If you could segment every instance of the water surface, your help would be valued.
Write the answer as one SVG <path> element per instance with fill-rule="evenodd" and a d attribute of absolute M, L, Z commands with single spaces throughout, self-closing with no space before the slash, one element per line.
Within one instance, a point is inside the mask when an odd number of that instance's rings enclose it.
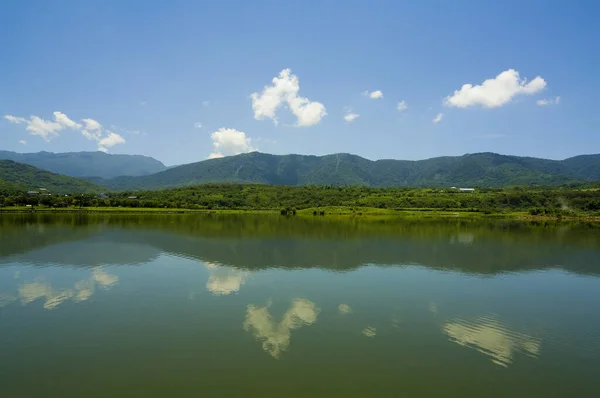
<path fill-rule="evenodd" d="M 417 397 L 591 397 L 599 395 L 600 344 L 600 229 L 586 224 L 533 225 L 511 222 L 409 221 L 368 221 L 236 216 L 104 216 L 0 215 L 0 393 L 2 397 L 200 397 Z"/>

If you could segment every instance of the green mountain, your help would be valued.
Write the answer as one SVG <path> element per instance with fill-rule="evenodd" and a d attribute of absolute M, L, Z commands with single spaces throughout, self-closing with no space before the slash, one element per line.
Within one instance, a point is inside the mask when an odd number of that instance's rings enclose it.
<path fill-rule="evenodd" d="M 88 179 L 98 184 L 117 189 L 154 189 L 219 182 L 240 183 L 254 183 L 278 185 L 364 185 L 376 187 L 399 186 L 427 187 L 458 186 L 495 187 L 511 185 L 557 185 L 600 180 L 600 155 L 585 155 L 561 161 L 485 153 L 470 154 L 454 157 L 440 157 L 417 161 L 387 160 L 372 161 L 352 154 L 336 154 L 323 156 L 275 155 L 255 152 L 222 158 L 206 160 L 176 167 L 151 175 L 136 177 L 120 177 L 112 179 Z"/>
<path fill-rule="evenodd" d="M 151 174 L 166 170 L 166 166 L 154 158 L 138 155 L 107 154 L 102 152 L 80 152 L 58 153 L 43 152 L 33 153 L 20 153 L 5 151 L 0 151 L 0 159 L 13 161 L 31 165 L 44 170 L 73 177 L 94 177 L 111 178 L 119 176 L 139 176 Z"/>
<path fill-rule="evenodd" d="M 72 177 L 56 174 L 27 165 L 8 160 L 0 160 L 0 190 L 19 191 L 38 190 L 41 188 L 45 189 L 52 194 L 66 194 L 77 193 L 98 192 L 105 189 L 90 182 Z"/>

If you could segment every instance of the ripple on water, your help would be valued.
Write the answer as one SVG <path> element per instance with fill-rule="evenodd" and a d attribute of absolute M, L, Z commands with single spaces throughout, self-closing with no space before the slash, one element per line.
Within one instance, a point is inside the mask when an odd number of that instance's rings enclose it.
<path fill-rule="evenodd" d="M 442 325 L 442 331 L 448 336 L 450 341 L 463 346 L 471 348 L 489 357 L 493 363 L 500 366 L 507 367 L 512 364 L 515 354 L 519 352 L 534 358 L 538 358 L 541 347 L 541 340 L 533 336 L 527 334 L 514 331 L 510 329 L 499 321 L 496 316 L 491 315 L 476 318 L 472 320 L 458 319 L 453 320 Z"/>

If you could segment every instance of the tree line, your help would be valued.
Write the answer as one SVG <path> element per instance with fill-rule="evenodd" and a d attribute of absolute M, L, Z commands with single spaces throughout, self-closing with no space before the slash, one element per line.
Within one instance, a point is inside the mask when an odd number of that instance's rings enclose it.
<path fill-rule="evenodd" d="M 102 194 L 80 194 L 66 195 L 30 194 L 22 191 L 0 190 L 0 207 L 16 206 L 73 207 L 114 207 L 143 208 L 259 210 L 288 210 L 339 206 L 355 208 L 406 209 L 467 210 L 487 213 L 509 211 L 528 211 L 532 214 L 542 214 L 577 213 L 600 214 L 600 188 L 569 187 L 555 188 L 496 188 L 478 189 L 474 192 L 460 192 L 455 189 L 385 188 L 375 188 L 356 186 L 335 187 L 331 186 L 283 186 L 228 184 L 207 184 L 181 188 L 149 191 L 125 191 Z"/>

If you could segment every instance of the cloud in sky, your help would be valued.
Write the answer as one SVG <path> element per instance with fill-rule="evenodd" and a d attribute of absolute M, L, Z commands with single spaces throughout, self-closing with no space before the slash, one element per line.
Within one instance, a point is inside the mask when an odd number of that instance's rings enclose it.
<path fill-rule="evenodd" d="M 397 108 L 398 111 L 401 112 L 405 111 L 408 107 L 406 102 L 407 101 L 403 100 L 398 103 Z"/>
<path fill-rule="evenodd" d="M 434 124 L 438 124 L 442 120 L 444 115 L 442 114 L 444 113 L 438 113 L 432 121 Z"/>
<path fill-rule="evenodd" d="M 276 125 L 278 122 L 276 113 L 282 105 L 286 105 L 297 119 L 296 126 L 311 126 L 320 122 L 323 117 L 327 115 L 325 106 L 321 103 L 314 101 L 309 101 L 308 98 L 298 96 L 299 88 L 299 80 L 297 76 L 293 74 L 289 68 L 281 71 L 278 77 L 272 78 L 272 86 L 264 86 L 262 93 L 256 92 L 250 95 L 255 120 L 272 119 Z"/>
<path fill-rule="evenodd" d="M 535 94 L 541 91 L 546 87 L 547 83 L 542 77 L 538 76 L 529 82 L 525 79 L 521 79 L 518 70 L 510 69 L 501 73 L 494 78 L 486 80 L 480 85 L 465 84 L 458 90 L 444 99 L 444 105 L 450 107 L 464 108 L 477 105 L 480 105 L 487 108 L 493 108 L 502 106 L 510 102 L 515 96 L 520 94 L 529 95 Z"/>
<path fill-rule="evenodd" d="M 209 155 L 209 159 L 217 158 L 255 151 L 259 149 L 252 146 L 252 139 L 243 132 L 230 128 L 221 128 L 211 134 L 211 138 L 213 145 L 213 152 Z"/>
<path fill-rule="evenodd" d="M 116 145 L 125 143 L 125 139 L 123 137 L 116 133 L 112 132 L 108 132 L 108 135 L 102 138 L 98 141 L 99 148 L 98 149 L 105 152 L 107 151 L 107 148 L 110 148 Z"/>
<path fill-rule="evenodd" d="M 356 113 L 352 112 L 351 108 L 346 111 L 346 114 L 344 115 L 344 119 L 346 123 L 350 123 L 357 119 L 360 115 Z"/>
<path fill-rule="evenodd" d="M 24 118 L 11 115 L 4 115 L 4 119 L 16 124 L 26 124 L 26 129 L 32 135 L 39 136 L 47 142 L 58 136 L 60 131 L 67 129 L 81 132 L 87 138 L 98 142 L 98 150 L 106 152 L 108 148 L 125 143 L 123 137 L 116 133 L 109 131 L 105 131 L 100 123 L 93 119 L 86 118 L 81 120 L 82 124 L 76 122 L 72 120 L 65 114 L 59 111 L 53 111 L 54 121 L 48 121 L 34 115 L 30 116 L 29 120 Z M 26 141 L 19 142 L 25 146 Z"/>
<path fill-rule="evenodd" d="M 61 112 L 57 111 L 53 113 L 56 121 L 57 122 L 66 128 L 69 128 L 75 130 L 79 130 L 82 126 L 72 120 L 66 115 Z"/>
<path fill-rule="evenodd" d="M 23 145 L 27 145 L 27 141 L 23 140 L 21 140 L 20 139 L 19 144 Z"/>
<path fill-rule="evenodd" d="M 536 103 L 538 106 L 557 105 L 560 103 L 560 96 L 556 96 L 555 98 L 550 98 L 537 100 Z"/>
<path fill-rule="evenodd" d="M 13 115 L 4 115 L 4 118 L 10 122 L 13 123 L 17 124 L 26 123 L 27 121 L 25 118 L 12 116 Z"/>
<path fill-rule="evenodd" d="M 194 124 L 194 128 L 199 129 L 203 128 L 202 127 L 202 123 L 201 122 L 197 122 Z"/>
<path fill-rule="evenodd" d="M 88 119 L 82 119 L 85 125 L 84 130 L 83 128 L 82 133 L 87 139 L 99 141 L 102 135 L 102 125 L 95 120 L 87 118 Z"/>
<path fill-rule="evenodd" d="M 383 98 L 383 94 L 381 90 L 376 90 L 372 92 L 370 92 L 367 90 L 368 91 L 364 91 L 363 94 L 371 99 L 379 99 Z"/>

